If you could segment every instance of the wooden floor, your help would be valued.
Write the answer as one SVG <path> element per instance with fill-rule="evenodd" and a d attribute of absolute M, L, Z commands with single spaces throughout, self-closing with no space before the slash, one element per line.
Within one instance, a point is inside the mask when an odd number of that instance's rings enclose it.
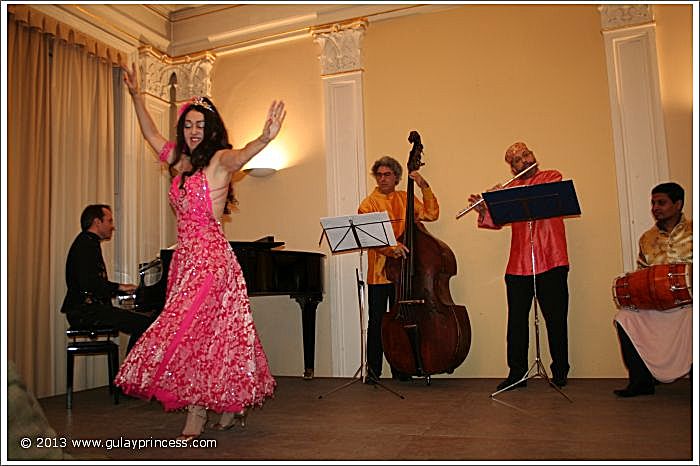
<path fill-rule="evenodd" d="M 572 379 L 564 390 L 571 402 L 540 377 L 529 379 L 527 387 L 491 396 L 499 379 L 434 378 L 428 387 L 422 380 L 403 382 L 381 379 L 385 386 L 401 394 L 404 399 L 381 387 L 355 383 L 329 394 L 352 379 L 279 377 L 275 397 L 249 415 L 247 427 L 220 432 L 207 429 L 201 438 L 216 441 L 207 448 L 168 448 L 148 446 L 146 440 L 171 439 L 178 435 L 185 419 L 184 412 L 164 412 L 159 403 L 127 398 L 114 405 L 105 387 L 75 393 L 71 412 L 66 410 L 64 395 L 39 400 L 52 427 L 61 435 L 73 441 L 88 439 L 112 442 L 116 447 L 68 447 L 65 451 L 79 459 L 133 460 L 274 461 L 329 460 L 333 461 L 412 460 L 424 462 L 434 460 L 480 461 L 548 460 L 693 461 L 693 406 L 692 383 L 688 378 L 657 386 L 656 395 L 624 399 L 617 398 L 611 390 L 624 387 L 626 381 L 621 379 Z M 132 449 L 124 442 L 142 439 L 145 447 Z M 210 414 L 210 420 L 216 420 L 218 415 Z"/>

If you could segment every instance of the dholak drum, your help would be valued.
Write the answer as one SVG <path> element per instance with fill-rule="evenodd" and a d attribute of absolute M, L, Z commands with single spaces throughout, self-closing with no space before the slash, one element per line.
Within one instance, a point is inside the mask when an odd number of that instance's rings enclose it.
<path fill-rule="evenodd" d="M 615 279 L 612 290 L 614 300 L 618 308 L 635 310 L 639 309 L 663 311 L 683 305 L 692 304 L 692 264 L 680 263 L 654 265 L 634 272 L 628 273 Z"/>

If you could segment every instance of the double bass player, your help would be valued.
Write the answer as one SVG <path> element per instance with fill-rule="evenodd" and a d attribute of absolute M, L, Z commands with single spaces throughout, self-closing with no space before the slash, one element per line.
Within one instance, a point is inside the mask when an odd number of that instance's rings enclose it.
<path fill-rule="evenodd" d="M 382 318 L 387 309 L 387 302 L 390 308 L 395 304 L 396 287 L 386 278 L 385 265 L 387 257 L 406 257 L 408 250 L 403 244 L 399 243 L 392 247 L 368 249 L 368 270 L 367 274 L 368 294 L 367 362 L 369 373 L 365 383 L 374 384 L 381 376 L 384 353 L 382 343 Z M 404 232 L 405 226 L 404 216 L 406 208 L 407 192 L 395 189 L 402 177 L 402 168 L 398 161 L 391 157 L 385 155 L 374 162 L 371 171 L 377 185 L 371 194 L 362 201 L 358 209 L 359 214 L 386 211 L 391 221 L 396 239 Z M 415 215 L 417 220 L 426 221 L 436 221 L 440 215 L 438 202 L 428 183 L 416 170 L 407 175 L 416 182 L 421 190 L 423 202 L 415 198 Z M 411 379 L 410 375 L 400 373 L 392 368 L 392 377 L 403 381 Z"/>
<path fill-rule="evenodd" d="M 535 271 L 532 270 L 532 251 L 530 241 L 530 221 L 515 222 L 511 224 L 512 233 L 509 259 L 505 275 L 508 309 L 507 338 L 507 362 L 510 370 L 507 378 L 497 385 L 497 390 L 525 387 L 527 383 L 529 332 L 529 314 L 536 287 L 538 302 L 545 320 L 551 358 L 552 382 L 559 387 L 565 387 L 570 366 L 568 360 L 568 278 L 569 264 L 564 223 L 562 216 L 532 221 L 535 262 Z M 538 170 L 536 157 L 524 142 L 515 142 L 506 149 L 505 159 L 515 177 L 509 186 L 522 186 L 562 181 L 562 174 L 556 170 Z M 477 224 L 479 228 L 500 229 L 493 221 L 480 195 L 472 194 L 468 200 L 479 214 Z M 494 189 L 503 187 L 498 184 Z M 533 285 L 533 273 L 536 279 Z"/>

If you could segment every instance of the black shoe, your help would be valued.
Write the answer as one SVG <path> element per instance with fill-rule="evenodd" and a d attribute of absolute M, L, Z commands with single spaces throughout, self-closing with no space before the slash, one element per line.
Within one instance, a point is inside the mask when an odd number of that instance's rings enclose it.
<path fill-rule="evenodd" d="M 370 376 L 367 376 L 365 379 L 364 384 L 371 385 L 376 385 L 378 382 L 379 381 L 375 378 Z"/>
<path fill-rule="evenodd" d="M 524 380 L 518 383 L 515 383 L 521 378 L 511 378 L 509 377 L 497 385 L 497 391 L 503 390 L 508 387 L 506 391 L 512 390 L 516 388 L 523 388 L 527 386 L 527 380 Z"/>
<path fill-rule="evenodd" d="M 633 397 L 641 395 L 653 395 L 655 392 L 653 385 L 650 387 L 635 387 L 629 386 L 624 389 L 613 390 L 613 393 L 619 397 L 626 398 Z"/>
<path fill-rule="evenodd" d="M 552 379 L 553 384 L 560 388 L 561 388 L 567 385 L 568 382 L 566 377 L 557 377 Z"/>

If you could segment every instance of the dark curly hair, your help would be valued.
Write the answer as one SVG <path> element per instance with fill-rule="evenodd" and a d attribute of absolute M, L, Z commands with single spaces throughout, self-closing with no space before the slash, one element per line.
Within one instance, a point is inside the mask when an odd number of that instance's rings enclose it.
<path fill-rule="evenodd" d="M 173 168 L 180 160 L 183 154 L 189 156 L 192 169 L 182 173 L 179 189 L 185 189 L 184 184 L 187 177 L 208 166 L 215 153 L 219 150 L 232 148 L 228 138 L 228 134 L 223 121 L 218 111 L 209 98 L 203 96 L 201 100 L 207 103 L 210 108 L 192 103 L 180 114 L 177 124 L 177 136 L 174 161 L 169 165 L 173 174 Z M 202 140 L 191 153 L 185 141 L 184 132 L 185 121 L 188 113 L 193 110 L 200 112 L 204 117 L 204 132 Z M 237 204 L 231 184 L 229 182 L 226 206 L 224 210 L 225 215 L 231 213 L 230 206 Z"/>
<path fill-rule="evenodd" d="M 384 156 L 379 159 L 375 161 L 371 169 L 372 176 L 376 176 L 379 168 L 383 166 L 389 168 L 393 172 L 396 177 L 396 185 L 400 182 L 402 174 L 402 168 L 399 162 L 395 159 L 389 156 Z"/>

